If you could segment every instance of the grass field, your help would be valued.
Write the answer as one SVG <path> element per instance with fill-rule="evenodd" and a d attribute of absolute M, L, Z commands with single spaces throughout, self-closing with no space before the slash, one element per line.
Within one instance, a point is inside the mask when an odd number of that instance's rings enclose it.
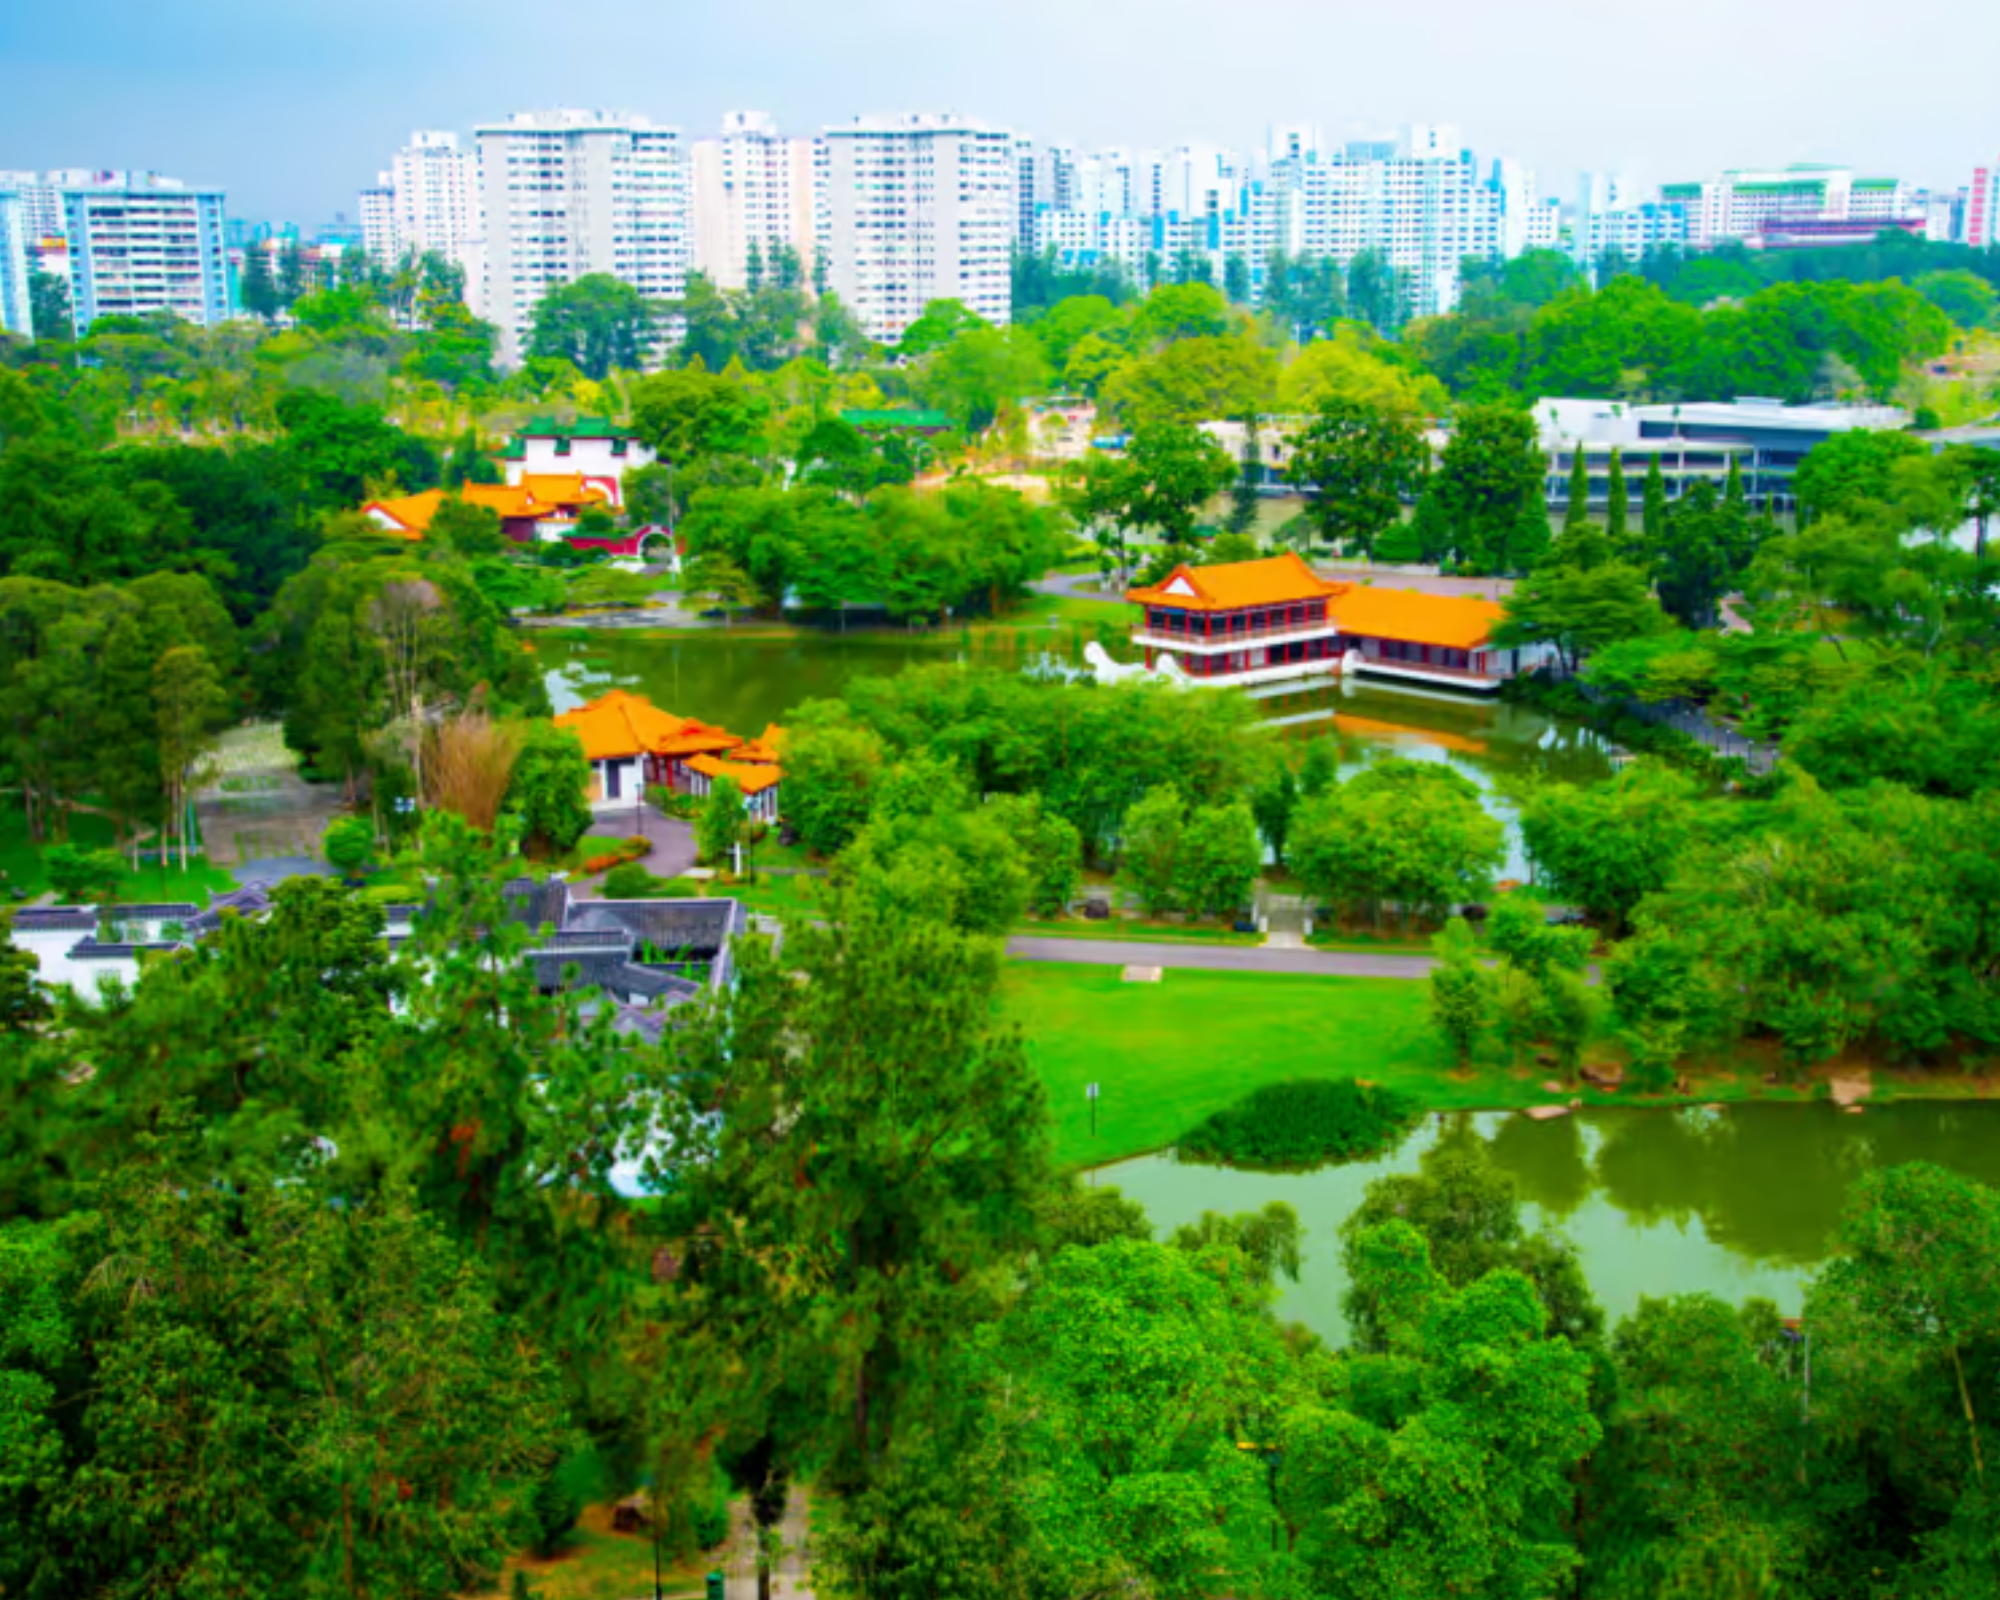
<path fill-rule="evenodd" d="M 127 870 L 117 895 L 124 902 L 190 901 L 197 905 L 206 904 L 209 893 L 235 887 L 230 873 L 209 866 L 200 857 L 193 857 L 185 873 L 176 865 L 146 864 L 137 871 Z M 46 893 L 50 887 L 42 867 L 39 848 L 29 841 L 24 816 L 17 801 L 0 806 L 0 870 L 7 884 L 25 890 L 31 897 Z M 70 821 L 70 842 L 84 848 L 109 847 L 114 840 L 110 819 L 91 813 L 77 813 Z"/>
<path fill-rule="evenodd" d="M 1428 1110 L 1515 1109 L 1577 1099 L 1588 1105 L 1661 1105 L 1806 1100 L 1825 1097 L 1832 1077 L 1861 1070 L 1872 1079 L 1874 1100 L 1987 1098 L 2000 1092 L 1992 1078 L 1968 1073 L 1892 1068 L 1860 1059 L 1829 1062 L 1800 1082 L 1767 1081 L 1778 1061 L 1770 1048 L 1742 1046 L 1727 1059 L 1688 1065 L 1684 1093 L 1643 1097 L 1581 1085 L 1552 1091 L 1548 1066 L 1452 1068 L 1445 1046 L 1428 1021 L 1428 984 L 1414 981 L 1167 969 L 1158 984 L 1124 983 L 1118 967 L 1010 962 L 1003 975 L 1003 1016 L 1023 1030 L 1028 1058 L 1049 1091 L 1055 1159 L 1065 1167 L 1099 1165 L 1171 1146 L 1201 1119 L 1265 1083 L 1310 1076 L 1355 1077 L 1410 1093 Z M 1084 1088 L 1094 1081 L 1101 1089 L 1095 1138 Z"/>
<path fill-rule="evenodd" d="M 1157 984 L 1126 984 L 1116 967 L 1011 963 L 1002 987 L 1007 1015 L 1023 1027 L 1029 1058 L 1050 1091 L 1056 1160 L 1065 1165 L 1096 1164 L 1168 1146 L 1201 1119 L 1262 1083 L 1300 1076 L 1355 1076 L 1414 1092 L 1430 1107 L 1482 1106 L 1547 1100 L 1533 1085 L 1497 1072 L 1461 1078 L 1451 1073 L 1445 1048 L 1427 1021 L 1427 985 L 1401 980 L 1224 973 L 1169 968 Z M 1100 1083 L 1097 1138 L 1092 1140 L 1085 1086 Z"/>

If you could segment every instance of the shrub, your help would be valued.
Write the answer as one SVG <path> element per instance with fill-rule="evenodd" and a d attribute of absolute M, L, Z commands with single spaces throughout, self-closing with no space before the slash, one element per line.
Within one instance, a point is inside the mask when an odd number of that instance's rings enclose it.
<path fill-rule="evenodd" d="M 535 1525 L 534 1551 L 545 1557 L 552 1556 L 565 1544 L 581 1513 L 582 1504 L 558 1468 L 550 1471 L 538 1483 L 531 1498 L 530 1509 Z"/>
<path fill-rule="evenodd" d="M 602 887 L 606 899 L 620 899 L 692 898 L 696 888 L 690 881 L 682 878 L 666 879 L 655 876 L 641 865 L 629 861 L 607 871 Z"/>
<path fill-rule="evenodd" d="M 712 1549 L 721 1544 L 728 1538 L 730 1530 L 730 1509 L 726 1489 L 719 1482 L 706 1498 L 696 1500 L 690 1511 L 691 1528 L 698 1545 L 704 1550 Z"/>
<path fill-rule="evenodd" d="M 336 818 L 323 832 L 321 848 L 326 860 L 341 872 L 343 878 L 350 882 L 358 881 L 374 863 L 376 842 L 374 828 L 367 818 L 349 815 Z"/>
<path fill-rule="evenodd" d="M 1211 1115 L 1180 1140 L 1179 1157 L 1185 1161 L 1269 1170 L 1299 1170 L 1371 1157 L 1392 1146 L 1416 1121 L 1420 1108 L 1411 1097 L 1349 1079 L 1300 1079 L 1264 1086 L 1234 1105 Z"/>
<path fill-rule="evenodd" d="M 125 861 L 115 849 L 86 849 L 65 843 L 46 846 L 42 853 L 42 866 L 59 904 L 99 904 L 114 900 L 125 873 Z"/>

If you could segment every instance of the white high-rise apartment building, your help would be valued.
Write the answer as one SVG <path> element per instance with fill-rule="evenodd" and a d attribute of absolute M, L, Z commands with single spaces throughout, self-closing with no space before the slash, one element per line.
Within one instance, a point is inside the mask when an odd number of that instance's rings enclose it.
<path fill-rule="evenodd" d="M 1678 204 L 1647 204 L 1581 214 L 1575 219 L 1572 236 L 1572 256 L 1586 272 L 1594 273 L 1607 256 L 1613 253 L 1636 265 L 1651 250 L 1663 247 L 1685 248 L 1688 238 L 1687 210 Z"/>
<path fill-rule="evenodd" d="M 23 238 L 31 243 L 65 237 L 66 220 L 61 197 L 61 187 L 67 183 L 87 183 L 92 175 L 85 171 L 61 171 L 44 174 L 33 171 L 0 172 L 0 186 L 15 193 L 19 202 Z"/>
<path fill-rule="evenodd" d="M 28 340 L 34 337 L 27 242 L 27 212 L 19 192 L 0 183 L 0 330 Z"/>
<path fill-rule="evenodd" d="M 481 279 L 480 311 L 500 329 L 500 360 L 518 361 L 538 303 L 547 291 L 589 274 L 610 274 L 653 300 L 678 299 L 684 292 L 690 252 L 687 166 L 678 130 L 658 127 L 639 116 L 574 110 L 522 113 L 475 130 L 482 236 L 468 251 Z"/>
<path fill-rule="evenodd" d="M 933 300 L 953 299 L 989 322 L 1006 323 L 1011 311 L 1009 257 L 1018 215 L 1016 145 L 1010 132 L 950 115 L 907 115 L 864 119 L 827 131 L 830 286 L 857 316 L 871 339 L 893 343 Z"/>
<path fill-rule="evenodd" d="M 720 138 L 696 140 L 690 145 L 693 265 L 721 289 L 746 289 L 752 248 L 767 269 L 780 250 L 791 249 L 799 259 L 803 280 L 810 284 L 818 251 L 819 171 L 814 139 L 782 136 L 765 112 L 727 112 Z"/>
<path fill-rule="evenodd" d="M 64 183 L 61 190 L 67 236 L 72 314 L 79 335 L 101 316 L 141 316 L 163 310 L 208 327 L 226 320 L 230 305 L 224 237 L 224 195 L 221 189 L 193 189 L 151 173 L 98 172 L 63 176 L 89 181 Z"/>
<path fill-rule="evenodd" d="M 1292 255 L 1329 256 L 1346 263 L 1365 250 L 1380 250 L 1403 278 L 1408 312 L 1416 316 L 1440 314 L 1457 304 L 1460 262 L 1466 257 L 1490 257 L 1503 253 L 1502 201 L 1497 190 L 1479 181 L 1471 152 L 1458 148 L 1455 129 L 1417 126 L 1397 143 L 1370 142 L 1351 144 L 1330 160 L 1309 155 L 1274 161 L 1269 201 L 1276 214 L 1269 232 L 1274 247 Z M 1531 180 L 1519 173 L 1513 183 L 1521 189 Z"/>
<path fill-rule="evenodd" d="M 364 247 L 372 259 L 387 265 L 409 254 L 435 253 L 463 265 L 469 242 L 478 232 L 477 164 L 471 152 L 460 150 L 457 134 L 439 130 L 417 130 L 380 176 L 376 187 L 362 192 L 361 207 Z"/>
<path fill-rule="evenodd" d="M 364 252 L 371 260 L 386 264 L 399 258 L 395 227 L 395 198 L 391 175 L 385 172 L 376 186 L 361 190 L 359 197 L 359 214 Z"/>

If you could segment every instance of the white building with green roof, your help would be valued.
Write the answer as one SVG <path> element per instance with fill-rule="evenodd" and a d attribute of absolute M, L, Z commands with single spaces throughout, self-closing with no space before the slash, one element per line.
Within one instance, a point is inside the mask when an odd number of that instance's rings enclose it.
<path fill-rule="evenodd" d="M 624 505 L 623 477 L 630 468 L 654 464 L 658 455 L 630 430 L 619 427 L 602 418 L 582 417 L 567 421 L 544 417 L 532 419 L 510 441 L 502 455 L 507 485 L 519 487 L 526 478 L 579 474 L 586 484 L 604 488 L 614 505 Z"/>

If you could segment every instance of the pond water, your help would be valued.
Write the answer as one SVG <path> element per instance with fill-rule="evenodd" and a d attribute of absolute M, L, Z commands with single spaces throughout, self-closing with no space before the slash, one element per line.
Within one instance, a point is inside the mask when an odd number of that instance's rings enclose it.
<path fill-rule="evenodd" d="M 1641 1295 L 1710 1290 L 1732 1301 L 1759 1294 L 1795 1313 L 1812 1269 L 1823 1259 L 1851 1178 L 1870 1166 L 1924 1158 L 2000 1184 L 2000 1105 L 1904 1103 L 1846 1117 L 1827 1106 L 1753 1105 L 1725 1111 L 1595 1110 L 1540 1124 L 1505 1112 L 1429 1120 L 1387 1158 L 1305 1175 L 1266 1175 L 1178 1164 L 1163 1155 L 1122 1163 L 1097 1175 L 1140 1201 L 1163 1232 L 1210 1210 L 1238 1213 L 1280 1198 L 1296 1207 L 1307 1230 L 1305 1280 L 1286 1289 L 1280 1310 L 1335 1340 L 1342 1335 L 1338 1229 L 1376 1175 L 1413 1169 L 1440 1137 L 1477 1139 L 1520 1186 L 1532 1226 L 1555 1224 L 1577 1244 L 1594 1290 L 1613 1319 L 1631 1312 Z M 724 631 L 535 638 L 558 710 L 620 686 L 643 693 L 662 707 L 751 734 L 812 698 L 837 694 L 854 679 L 952 659 L 1020 669 L 1046 653 L 1074 663 L 1090 634 L 1074 625 L 1037 632 L 865 633 L 735 637 Z M 1259 700 L 1260 711 L 1292 741 L 1336 736 L 1343 771 L 1387 753 L 1448 763 L 1480 785 L 1494 813 L 1512 823 L 1507 782 L 1536 775 L 1586 783 L 1610 771 L 1609 753 L 1591 732 L 1494 700 L 1353 679 L 1335 687 Z M 1527 876 L 1511 824 L 1507 876 Z"/>
<path fill-rule="evenodd" d="M 568 709 L 613 688 L 631 689 L 674 712 L 752 735 L 812 698 L 836 695 L 855 678 L 895 674 L 921 664 L 964 660 L 1018 671 L 1047 654 L 1066 663 L 1078 661 L 1087 633 L 1074 626 L 1048 632 L 821 633 L 732 637 L 724 630 L 672 634 L 602 631 L 585 638 L 540 636 L 533 639 L 556 710 Z M 1535 775 L 1586 783 L 1609 773 L 1609 756 L 1595 733 L 1498 700 L 1364 680 L 1345 680 L 1338 685 L 1259 699 L 1260 716 L 1294 742 L 1335 736 L 1344 772 L 1386 753 L 1448 763 L 1482 786 L 1493 813 L 1509 823 L 1509 855 L 1502 874 L 1524 879 L 1528 872 L 1512 830 L 1513 808 L 1499 788 L 1508 778 Z"/>
<path fill-rule="evenodd" d="M 1307 1254 L 1301 1283 L 1284 1286 L 1279 1312 L 1336 1342 L 1344 1336 L 1339 1230 L 1374 1177 L 1417 1170 L 1422 1154 L 1443 1139 L 1474 1141 L 1518 1186 L 1528 1227 L 1554 1226 L 1577 1246 L 1588 1279 L 1612 1322 L 1633 1311 L 1642 1295 L 1708 1291 L 1732 1302 L 1759 1295 L 1796 1315 L 1812 1270 L 1825 1258 L 1852 1179 L 1872 1167 L 1925 1159 L 1988 1183 L 2000 1183 L 2000 1104 L 1903 1102 L 1849 1116 L 1824 1103 L 1681 1109 L 1593 1109 L 1543 1123 L 1510 1112 L 1428 1117 L 1390 1156 L 1305 1174 L 1266 1174 L 1176 1163 L 1169 1154 L 1145 1157 L 1099 1169 L 1094 1178 L 1141 1202 L 1162 1235 L 1208 1211 L 1237 1214 L 1281 1199 L 1299 1212 Z"/>

